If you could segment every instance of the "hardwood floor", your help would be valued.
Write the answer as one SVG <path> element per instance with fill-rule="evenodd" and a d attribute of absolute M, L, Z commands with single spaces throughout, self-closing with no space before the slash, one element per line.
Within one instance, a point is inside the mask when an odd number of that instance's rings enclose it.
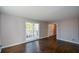
<path fill-rule="evenodd" d="M 26 45 L 25 43 L 23 44 L 22 44 L 10 47 L 2 49 L 2 51 L 0 52 L 5 53 L 20 53 L 25 52 L 26 48 L 25 49 Z"/>
<path fill-rule="evenodd" d="M 41 40 L 39 40 L 39 43 L 40 51 L 44 53 L 47 53 L 52 52 L 50 53 L 54 52 L 55 52 L 57 45 L 56 41 L 56 37 L 54 36 L 49 36 L 51 37 L 44 38 Z"/>
<path fill-rule="evenodd" d="M 45 38 L 35 41 L 34 41 L 27 43 L 22 44 L 11 47 L 2 49 L 2 53 L 79 53 L 79 45 L 77 44 L 75 44 L 63 41 L 59 40 L 56 40 L 56 36 L 52 36 L 50 37 Z"/>
<path fill-rule="evenodd" d="M 33 41 L 31 42 L 26 44 L 26 51 L 24 52 L 29 53 L 39 53 L 40 52 L 39 47 L 39 41 Z"/>
<path fill-rule="evenodd" d="M 57 45 L 56 52 L 61 53 L 79 53 L 79 44 L 76 44 L 72 43 L 59 40 L 57 40 Z"/>

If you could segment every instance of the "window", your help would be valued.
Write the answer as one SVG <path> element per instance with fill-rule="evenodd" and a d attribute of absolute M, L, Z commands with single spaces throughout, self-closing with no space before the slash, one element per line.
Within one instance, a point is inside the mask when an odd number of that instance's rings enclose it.
<path fill-rule="evenodd" d="M 31 23 L 27 22 L 25 23 L 26 27 L 26 40 L 33 40 L 39 38 L 39 24 L 37 23 Z"/>

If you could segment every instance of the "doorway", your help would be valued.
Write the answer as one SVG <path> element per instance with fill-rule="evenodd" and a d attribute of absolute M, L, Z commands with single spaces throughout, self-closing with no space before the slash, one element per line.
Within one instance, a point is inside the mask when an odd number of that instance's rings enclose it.
<path fill-rule="evenodd" d="M 56 37 L 57 31 L 57 25 L 55 24 L 49 24 L 48 27 L 48 36 L 54 36 L 55 35 Z"/>

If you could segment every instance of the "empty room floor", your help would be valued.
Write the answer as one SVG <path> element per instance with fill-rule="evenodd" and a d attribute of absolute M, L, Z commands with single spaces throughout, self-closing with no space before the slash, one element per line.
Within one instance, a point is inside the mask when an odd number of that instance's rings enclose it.
<path fill-rule="evenodd" d="M 2 53 L 78 53 L 79 51 L 79 45 L 77 44 L 67 42 L 59 40 L 56 40 L 54 36 L 52 36 L 52 37 L 40 39 L 40 40 L 33 41 L 26 43 L 18 45 L 11 47 L 3 49 L 2 48 Z"/>

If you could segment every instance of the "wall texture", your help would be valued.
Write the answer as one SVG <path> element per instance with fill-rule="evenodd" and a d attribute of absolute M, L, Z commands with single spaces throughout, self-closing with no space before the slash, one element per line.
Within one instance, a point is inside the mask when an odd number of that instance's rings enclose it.
<path fill-rule="evenodd" d="M 1 13 L 0 15 L 0 45 L 1 43 Z"/>
<path fill-rule="evenodd" d="M 40 31 L 39 30 L 40 36 L 40 38 L 44 38 L 48 36 L 48 23 L 44 22 L 41 22 L 40 25 L 39 29 Z"/>
<path fill-rule="evenodd" d="M 27 23 L 28 19 L 23 18 L 10 15 L 4 14 L 2 14 L 1 17 L 1 25 L 0 29 L 1 27 L 0 33 L 1 31 L 1 38 L 2 36 L 1 40 L 2 38 L 2 43 L 3 47 L 7 47 L 12 46 L 26 42 L 25 33 L 25 23 L 26 21 Z M 38 22 L 40 25 L 40 29 L 39 27 L 40 33 L 40 38 L 46 37 L 48 32 L 48 25 L 47 27 L 48 23 L 47 22 L 43 22 L 39 21 L 41 22 L 35 21 L 29 21 L 31 22 Z"/>
<path fill-rule="evenodd" d="M 39 23 L 39 38 L 43 38 L 48 36 L 48 22 L 43 21 L 31 20 L 25 19 L 25 22 L 30 22 L 35 23 Z"/>
<path fill-rule="evenodd" d="M 57 39 L 68 41 L 76 43 L 79 43 L 79 20 L 77 19 L 73 19 L 69 20 L 65 20 L 60 22 L 57 22 Z"/>
<path fill-rule="evenodd" d="M 15 16 L 6 15 L 2 14 L 1 17 L 1 29 L 2 41 L 2 45 L 6 47 L 6 46 L 13 45 L 21 43 L 25 41 L 25 37 L 24 34 L 25 36 L 24 27 L 24 20 L 20 19 L 22 18 L 13 17 Z"/>

